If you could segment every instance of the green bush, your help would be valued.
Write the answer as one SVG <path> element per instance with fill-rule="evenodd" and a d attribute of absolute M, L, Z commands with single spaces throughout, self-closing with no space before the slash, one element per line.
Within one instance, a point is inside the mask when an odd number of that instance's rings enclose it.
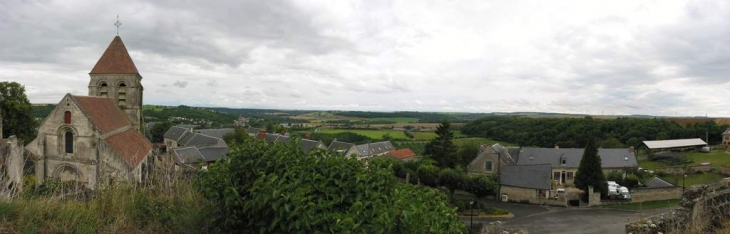
<path fill-rule="evenodd" d="M 467 179 L 463 185 L 462 189 L 470 193 L 476 197 L 480 199 L 485 197 L 489 195 L 495 195 L 498 187 L 498 185 L 494 179 L 486 176 L 477 175 L 475 176 L 471 176 Z"/>
<path fill-rule="evenodd" d="M 623 174 L 621 172 L 617 171 L 611 171 L 607 176 L 607 181 L 614 181 L 618 183 L 618 182 L 623 180 Z"/>
<path fill-rule="evenodd" d="M 427 164 L 423 164 L 418 167 L 417 172 L 418 177 L 421 183 L 427 186 L 434 187 L 438 186 L 438 178 L 439 168 L 433 165 Z"/>
<path fill-rule="evenodd" d="M 261 142 L 249 141 L 232 148 L 228 158 L 211 165 L 206 172 L 201 173 L 197 184 L 207 198 L 214 202 L 219 210 L 213 215 L 219 232 L 266 233 L 308 233 L 319 232 L 342 233 L 358 232 L 367 233 L 462 233 L 467 230 L 455 214 L 455 209 L 447 206 L 444 194 L 437 190 L 398 182 L 391 169 L 385 168 L 379 163 L 371 164 L 367 167 L 360 162 L 334 153 L 323 151 L 307 155 L 300 152 L 295 144 L 278 144 L 268 145 Z"/>

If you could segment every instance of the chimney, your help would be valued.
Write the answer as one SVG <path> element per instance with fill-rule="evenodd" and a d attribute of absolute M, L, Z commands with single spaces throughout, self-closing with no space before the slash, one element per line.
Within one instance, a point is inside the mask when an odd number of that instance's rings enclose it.
<path fill-rule="evenodd" d="M 631 146 L 629 149 L 630 154 L 635 155 L 635 150 L 634 146 Z"/>
<path fill-rule="evenodd" d="M 557 142 L 554 147 L 555 149 L 559 149 L 559 145 Z"/>
<path fill-rule="evenodd" d="M 266 138 L 267 133 L 266 132 L 265 130 L 260 130 L 259 133 L 258 133 L 256 138 L 259 140 L 265 140 Z"/>

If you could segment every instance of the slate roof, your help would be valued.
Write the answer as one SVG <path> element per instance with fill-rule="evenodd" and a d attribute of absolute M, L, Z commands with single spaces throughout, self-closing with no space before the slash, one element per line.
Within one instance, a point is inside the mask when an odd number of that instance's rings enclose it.
<path fill-rule="evenodd" d="M 533 189 L 542 189 L 547 190 L 551 189 L 551 180 L 550 182 L 552 167 L 550 164 L 538 164 L 534 165 L 506 165 L 501 168 L 500 179 L 500 184 L 509 186 Z"/>
<path fill-rule="evenodd" d="M 248 134 L 252 134 L 255 135 L 259 133 L 261 131 L 265 131 L 265 129 L 263 128 L 248 128 L 247 131 Z"/>
<path fill-rule="evenodd" d="M 405 159 L 410 158 L 416 156 L 416 153 L 412 151 L 412 150 L 408 148 L 403 148 L 405 149 L 400 149 L 389 152 L 388 155 L 395 157 L 399 159 Z"/>
<path fill-rule="evenodd" d="M 728 128 L 721 134 L 724 135 L 729 135 L 730 133 L 730 128 Z"/>
<path fill-rule="evenodd" d="M 273 133 L 267 133 L 266 136 L 266 142 L 271 143 L 284 143 L 288 142 L 289 138 L 289 136 Z"/>
<path fill-rule="evenodd" d="M 222 139 L 224 135 L 229 134 L 234 132 L 234 129 L 232 128 L 223 128 L 221 129 L 202 129 L 198 130 L 198 133 L 205 135 Z"/>
<path fill-rule="evenodd" d="M 198 150 L 206 162 L 213 162 L 217 160 L 226 156 L 227 156 L 228 152 L 228 147 L 206 147 L 202 148 L 198 148 Z"/>
<path fill-rule="evenodd" d="M 132 124 L 127 116 L 116 104 L 113 99 L 101 97 L 76 96 L 68 94 L 85 114 L 93 124 L 99 130 L 101 134 L 105 134 L 115 130 Z"/>
<path fill-rule="evenodd" d="M 381 141 L 383 142 L 378 142 L 358 145 L 356 146 L 359 152 L 360 157 L 361 156 L 367 156 L 381 154 L 390 151 L 395 150 L 395 148 L 391 143 L 390 141 Z"/>
<path fill-rule="evenodd" d="M 184 135 L 189 131 L 189 129 L 176 126 L 172 126 L 164 135 L 164 138 L 174 140 L 179 142 Z"/>
<path fill-rule="evenodd" d="M 645 182 L 644 185 L 650 188 L 659 188 L 670 187 L 674 187 L 674 185 L 658 177 L 653 177 L 653 178 Z"/>
<path fill-rule="evenodd" d="M 119 36 L 115 36 L 111 43 L 107 48 L 89 74 L 139 74 L 139 73 L 134 63 L 129 55 L 127 50 L 124 44 Z"/>
<path fill-rule="evenodd" d="M 195 147 L 188 147 L 186 148 L 177 148 L 173 149 L 174 154 L 175 154 L 178 159 L 179 162 L 183 164 L 191 164 L 199 162 L 205 161 L 205 159 L 202 155 L 200 151 Z"/>
<path fill-rule="evenodd" d="M 527 165 L 550 164 L 554 167 L 560 167 L 577 168 L 583 155 L 584 149 L 580 148 L 562 148 L 558 149 L 552 148 L 523 148 L 522 152 L 519 155 L 519 160 L 517 161 L 517 165 Z M 631 154 L 628 148 L 598 148 L 598 153 L 601 158 L 603 168 L 613 168 L 638 167 L 638 163 L 635 155 Z M 560 161 L 561 157 L 565 157 L 566 161 L 566 165 L 562 166 Z"/>
<path fill-rule="evenodd" d="M 301 139 L 301 146 L 302 150 L 305 154 L 312 150 L 313 149 L 321 147 L 319 146 L 323 147 L 323 143 L 319 141 L 317 141 L 306 139 Z"/>
<path fill-rule="evenodd" d="M 194 146 L 198 147 L 215 146 L 221 144 L 222 144 L 222 139 L 209 136 L 197 133 L 188 132 L 185 137 L 184 135 L 182 142 L 178 142 L 185 147 L 189 147 Z"/>
<path fill-rule="evenodd" d="M 152 150 L 152 144 L 144 137 L 134 129 L 131 128 L 121 133 L 117 133 L 102 140 L 107 143 L 131 168 L 136 168 L 141 162 Z"/>
<path fill-rule="evenodd" d="M 345 142 L 342 142 L 334 140 L 335 141 L 332 141 L 328 148 L 328 150 L 336 152 L 345 152 L 351 148 L 352 146 L 356 146 L 354 144 Z"/>

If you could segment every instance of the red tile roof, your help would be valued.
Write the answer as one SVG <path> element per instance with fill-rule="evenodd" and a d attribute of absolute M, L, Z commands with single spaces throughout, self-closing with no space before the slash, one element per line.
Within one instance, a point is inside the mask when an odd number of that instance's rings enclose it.
<path fill-rule="evenodd" d="M 112 41 L 106 50 L 91 71 L 90 74 L 139 74 L 139 73 L 126 48 L 120 37 L 116 36 Z"/>
<path fill-rule="evenodd" d="M 103 140 L 131 167 L 135 169 L 150 152 L 152 148 L 152 144 L 143 136 L 135 130 L 131 128 L 121 133 L 115 134 Z"/>
<path fill-rule="evenodd" d="M 393 156 L 399 159 L 404 159 L 416 156 L 415 152 L 414 152 L 410 149 L 406 148 L 404 149 L 400 149 L 389 152 L 388 155 Z"/>
<path fill-rule="evenodd" d="M 80 108 L 103 135 L 112 131 L 132 124 L 125 113 L 116 105 L 112 99 L 108 98 L 98 97 L 76 96 L 71 95 L 71 96 Z"/>

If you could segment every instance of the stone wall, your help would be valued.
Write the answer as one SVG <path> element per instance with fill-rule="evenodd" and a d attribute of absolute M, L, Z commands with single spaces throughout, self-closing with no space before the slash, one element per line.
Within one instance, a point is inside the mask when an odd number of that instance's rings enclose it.
<path fill-rule="evenodd" d="M 721 181 L 710 185 L 694 186 L 686 190 L 679 204 L 680 207 L 650 218 L 626 225 L 626 233 L 632 233 L 713 233 L 723 227 L 723 223 L 730 219 L 730 190 L 727 189 L 728 179 L 724 179 Z"/>
<path fill-rule="evenodd" d="M 23 156 L 24 152 L 23 142 L 14 136 L 11 136 L 7 139 L 0 139 L 1 140 L 6 141 L 0 144 L 0 167 L 3 167 L 0 171 L 0 197 L 5 198 L 10 198 L 14 197 L 22 191 L 23 187 L 22 188 L 23 183 L 22 178 L 23 174 L 24 158 Z"/>
<path fill-rule="evenodd" d="M 517 202 L 530 201 L 530 203 L 534 203 L 533 201 L 537 200 L 537 193 L 536 189 L 532 189 L 517 187 L 502 185 L 500 191 L 502 195 L 507 195 L 509 200 Z"/>
<path fill-rule="evenodd" d="M 535 204 L 543 205 L 560 206 L 567 206 L 567 201 L 565 197 L 552 198 L 548 198 L 538 197 L 537 189 L 524 188 L 502 185 L 500 191 L 502 195 L 507 195 L 510 202 L 515 202 Z"/>
<path fill-rule="evenodd" d="M 682 197 L 682 187 L 674 186 L 676 187 L 658 188 L 638 188 L 631 190 L 632 197 L 631 202 L 641 202 L 661 200 L 677 199 Z"/>

